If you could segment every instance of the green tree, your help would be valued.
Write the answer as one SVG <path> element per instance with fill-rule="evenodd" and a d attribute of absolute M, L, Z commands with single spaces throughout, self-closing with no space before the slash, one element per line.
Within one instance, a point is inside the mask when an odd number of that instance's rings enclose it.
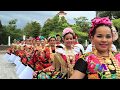
<path fill-rule="evenodd" d="M 3 33 L 3 29 L 1 21 L 0 22 L 0 46 L 3 42 L 3 38 L 2 40 Z"/>
<path fill-rule="evenodd" d="M 36 37 L 40 35 L 41 31 L 41 27 L 40 23 L 39 23 L 35 21 L 30 22 L 32 23 L 27 23 L 23 30 L 24 35 L 27 35 L 25 36 L 30 37 L 31 36 L 32 37 Z"/>
<path fill-rule="evenodd" d="M 8 33 L 6 29 L 6 26 L 3 25 L 3 26 L 2 38 L 4 39 L 2 43 L 6 45 L 8 44 Z"/>
<path fill-rule="evenodd" d="M 49 34 L 52 30 L 51 28 L 52 28 L 51 24 L 52 26 L 52 19 L 47 19 L 43 26 L 42 30 L 42 34 L 41 32 L 42 36 L 43 36 L 47 38 Z"/>
<path fill-rule="evenodd" d="M 17 20 L 18 19 L 13 19 L 9 21 L 8 24 L 9 25 L 3 25 L 3 29 L 2 27 L 3 31 L 2 36 L 3 39 L 4 37 L 3 44 L 7 44 L 8 42 L 8 36 L 12 37 L 11 38 L 11 43 L 12 43 L 14 39 L 22 39 L 21 29 L 18 29 L 16 24 Z"/>
<path fill-rule="evenodd" d="M 77 35 L 78 37 L 78 41 L 82 44 L 84 45 L 86 39 L 87 41 L 88 39 L 88 32 L 83 32 L 81 31 L 81 27 L 75 24 L 70 26 L 72 27 L 72 28 Z"/>
<path fill-rule="evenodd" d="M 32 37 L 36 37 L 40 35 L 41 29 L 41 25 L 35 21 L 36 22 L 32 22 L 32 34 L 33 32 Z"/>
<path fill-rule="evenodd" d="M 42 29 L 42 35 L 46 37 L 46 38 L 52 35 L 52 36 L 56 34 L 60 34 L 61 35 L 64 28 L 68 27 L 69 25 L 66 19 L 64 18 L 66 17 L 61 17 L 60 19 L 58 15 L 56 15 L 51 19 L 47 19 Z"/>
<path fill-rule="evenodd" d="M 87 32 L 88 32 L 88 31 L 90 27 L 90 22 L 87 21 L 89 20 L 85 17 L 77 17 L 79 18 L 74 18 L 75 22 L 76 20 L 76 25 L 77 25 L 81 28 L 80 31 Z"/>
<path fill-rule="evenodd" d="M 104 17 L 108 16 L 110 19 L 116 19 L 120 18 L 120 11 L 96 11 L 97 16 Z"/>

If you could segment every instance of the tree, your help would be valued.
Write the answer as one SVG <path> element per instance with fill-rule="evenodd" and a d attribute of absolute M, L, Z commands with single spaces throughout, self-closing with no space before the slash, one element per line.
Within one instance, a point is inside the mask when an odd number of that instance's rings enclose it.
<path fill-rule="evenodd" d="M 3 42 L 2 35 L 3 37 L 2 33 L 3 34 L 2 24 L 0 20 L 0 46 Z"/>
<path fill-rule="evenodd" d="M 42 29 L 42 34 L 41 32 L 42 36 L 43 36 L 47 38 L 49 34 L 52 30 L 51 28 L 52 26 L 51 27 L 52 23 L 52 19 L 47 19 L 45 23 L 44 24 L 43 28 Z"/>
<path fill-rule="evenodd" d="M 35 22 L 30 23 L 32 24 L 32 37 L 36 37 L 40 35 L 41 29 L 41 25 L 35 21 Z"/>
<path fill-rule="evenodd" d="M 23 30 L 24 35 L 26 35 L 26 37 L 31 37 L 29 36 L 34 37 L 35 37 L 39 36 L 41 31 L 41 27 L 40 23 L 35 22 L 37 21 L 32 21 L 31 23 L 27 23 Z"/>
<path fill-rule="evenodd" d="M 74 31 L 76 35 L 77 33 L 78 39 L 78 41 L 82 44 L 84 44 L 86 39 L 87 41 L 88 39 L 88 32 L 84 32 L 80 31 L 81 29 L 81 27 L 76 24 L 72 25 L 71 26 Z"/>
<path fill-rule="evenodd" d="M 52 36 L 58 34 L 60 34 L 61 35 L 64 28 L 68 27 L 69 25 L 67 21 L 64 16 L 62 18 L 61 16 L 61 20 L 58 15 L 56 15 L 51 19 L 47 19 L 42 29 L 42 35 L 46 37 L 46 38 L 52 35 Z"/>
<path fill-rule="evenodd" d="M 102 17 L 106 17 L 107 16 L 111 19 L 116 19 L 120 18 L 120 11 L 96 11 L 97 16 Z"/>
<path fill-rule="evenodd" d="M 17 19 L 13 19 L 8 22 L 9 23 L 6 27 L 5 25 L 7 32 L 7 37 L 10 36 L 11 36 L 11 44 L 15 38 L 16 39 L 21 40 L 22 38 L 21 29 L 18 29 L 16 23 L 17 23 Z"/>
<path fill-rule="evenodd" d="M 3 39 L 4 37 L 3 44 L 7 44 L 8 42 L 8 36 L 12 37 L 11 38 L 11 43 L 12 43 L 14 39 L 21 39 L 22 38 L 21 29 L 18 29 L 16 24 L 17 20 L 18 19 L 13 19 L 9 21 L 8 24 L 9 25 L 3 25 L 2 30 L 3 30 L 2 37 Z"/>
<path fill-rule="evenodd" d="M 90 22 L 87 21 L 89 20 L 85 17 L 77 17 L 79 18 L 74 18 L 75 22 L 76 20 L 76 25 L 77 25 L 81 28 L 80 31 L 87 32 L 88 32 L 88 31 L 90 27 Z"/>
<path fill-rule="evenodd" d="M 2 40 L 2 44 L 3 44 L 7 45 L 8 43 L 8 33 L 6 29 L 6 26 L 3 25 L 3 27 L 2 38 L 5 40 L 0 39 Z"/>

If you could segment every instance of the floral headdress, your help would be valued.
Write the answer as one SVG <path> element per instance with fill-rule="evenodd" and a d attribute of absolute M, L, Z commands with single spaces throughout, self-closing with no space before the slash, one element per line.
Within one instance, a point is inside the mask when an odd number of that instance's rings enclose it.
<path fill-rule="evenodd" d="M 72 29 L 73 28 L 65 28 L 63 31 L 62 35 L 64 36 L 66 34 L 70 32 L 70 33 L 74 33 Z"/>
<path fill-rule="evenodd" d="M 90 37 L 91 35 L 91 34 L 94 28 L 98 25 L 102 24 L 110 26 L 112 25 L 112 23 L 108 17 L 102 17 L 104 18 L 98 17 L 97 17 L 92 20 L 92 24 L 91 28 L 89 32 Z"/>
<path fill-rule="evenodd" d="M 36 40 L 40 40 L 40 38 L 38 37 L 36 37 Z"/>
<path fill-rule="evenodd" d="M 40 40 L 45 40 L 45 37 L 43 36 L 39 36 Z"/>

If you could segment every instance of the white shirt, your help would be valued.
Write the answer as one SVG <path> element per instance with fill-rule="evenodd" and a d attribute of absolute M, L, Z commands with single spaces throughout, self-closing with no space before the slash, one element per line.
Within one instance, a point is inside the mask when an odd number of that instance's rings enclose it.
<path fill-rule="evenodd" d="M 79 53 L 81 49 L 82 53 L 84 53 L 84 48 L 82 44 L 75 44 L 74 47 L 74 49 L 78 51 Z"/>

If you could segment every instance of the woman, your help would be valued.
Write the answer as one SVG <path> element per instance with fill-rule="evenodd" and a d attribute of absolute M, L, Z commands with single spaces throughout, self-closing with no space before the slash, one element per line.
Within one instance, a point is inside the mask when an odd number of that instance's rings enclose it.
<path fill-rule="evenodd" d="M 92 25 L 91 29 L 89 33 L 91 37 L 92 43 L 93 45 L 94 43 L 94 48 L 92 52 L 84 54 L 84 55 L 79 58 L 74 67 L 74 72 L 70 79 L 81 79 L 85 78 L 90 79 L 119 79 L 120 77 L 120 53 L 116 53 L 112 52 L 111 47 L 113 39 L 113 35 L 111 27 L 112 23 L 109 19 L 108 17 L 98 18 L 98 17 L 92 20 Z"/>
<path fill-rule="evenodd" d="M 58 34 L 56 34 L 56 44 L 61 44 L 61 40 L 62 40 L 60 35 Z"/>
<path fill-rule="evenodd" d="M 55 77 L 56 78 L 60 77 L 58 78 L 68 78 L 72 75 L 73 71 L 73 67 L 75 63 L 78 59 L 80 55 L 80 51 L 79 46 L 78 49 L 79 51 L 76 51 L 76 48 L 75 50 L 73 46 L 74 44 L 74 33 L 72 29 L 70 28 L 66 28 L 64 29 L 62 35 L 63 33 L 63 37 L 64 45 L 66 47 L 58 46 L 57 46 L 55 55 L 54 56 L 54 60 L 52 66 L 49 67 L 43 70 L 46 72 L 49 71 L 55 71 L 56 73 L 59 72 L 59 75 L 57 74 L 58 76 L 53 75 L 53 76 L 50 77 L 53 78 Z M 62 76 L 59 76 L 60 74 Z"/>
<path fill-rule="evenodd" d="M 112 25 L 113 38 L 113 42 L 115 42 L 118 38 L 118 33 L 117 28 Z M 89 44 L 86 49 L 85 52 L 86 53 L 93 51 L 92 50 L 92 44 Z M 115 45 L 113 43 L 111 47 L 114 52 L 117 52 L 117 49 Z"/>

